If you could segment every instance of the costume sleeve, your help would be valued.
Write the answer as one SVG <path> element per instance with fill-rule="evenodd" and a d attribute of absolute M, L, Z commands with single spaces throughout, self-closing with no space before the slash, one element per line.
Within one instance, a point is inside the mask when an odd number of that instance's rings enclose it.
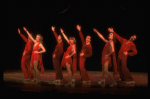
<path fill-rule="evenodd" d="M 83 57 L 86 58 L 91 57 L 93 53 L 92 48 L 92 46 L 90 46 L 89 48 L 88 46 L 89 53 L 88 54 L 84 54 Z"/>
<path fill-rule="evenodd" d="M 32 51 L 33 46 L 33 42 L 31 41 L 29 42 L 27 43 L 29 43 L 26 50 L 25 54 L 30 54 Z"/>
<path fill-rule="evenodd" d="M 84 39 L 83 35 L 81 31 L 79 31 L 79 35 L 82 43 L 82 47 L 84 44 Z"/>
<path fill-rule="evenodd" d="M 27 44 L 28 39 L 27 41 L 27 39 L 21 32 L 20 35 Z"/>
<path fill-rule="evenodd" d="M 57 42 L 58 39 L 58 36 L 56 32 L 57 31 L 53 31 L 53 33 Z"/>
<path fill-rule="evenodd" d="M 114 32 L 114 33 L 116 36 L 116 37 L 120 43 L 123 43 L 124 38 L 120 37 L 117 33 Z"/>
<path fill-rule="evenodd" d="M 57 49 L 56 50 L 56 54 L 55 52 L 56 57 L 60 57 L 63 53 L 63 43 L 62 40 L 60 46 L 59 45 Z"/>
<path fill-rule="evenodd" d="M 133 52 L 128 52 L 129 57 L 130 56 L 133 56 L 137 54 L 137 50 L 135 45 L 133 43 L 132 47 L 131 47 Z"/>

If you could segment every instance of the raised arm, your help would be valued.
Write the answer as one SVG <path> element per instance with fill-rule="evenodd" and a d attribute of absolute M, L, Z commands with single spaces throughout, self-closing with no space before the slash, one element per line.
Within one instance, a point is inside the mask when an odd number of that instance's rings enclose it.
<path fill-rule="evenodd" d="M 69 39 L 67 37 L 64 33 L 64 32 L 60 27 L 60 30 L 66 41 L 69 43 Z"/>
<path fill-rule="evenodd" d="M 56 27 L 52 26 L 52 30 L 55 37 L 56 41 L 58 41 L 58 36 L 55 30 L 55 28 Z"/>
<path fill-rule="evenodd" d="M 84 38 L 84 37 L 81 31 L 81 26 L 77 25 L 76 29 L 77 28 L 78 29 L 80 38 L 82 43 L 83 46 L 85 41 Z"/>
<path fill-rule="evenodd" d="M 120 43 L 123 43 L 124 38 L 120 37 L 116 32 L 114 32 L 113 28 L 108 28 L 108 31 L 113 33 L 117 36 L 116 37 Z"/>
<path fill-rule="evenodd" d="M 36 41 L 28 31 L 24 26 L 23 28 L 31 39 L 35 44 Z"/>
<path fill-rule="evenodd" d="M 109 41 L 105 39 L 94 27 L 93 30 L 96 34 L 97 32 L 97 34 L 104 42 L 108 42 Z"/>
<path fill-rule="evenodd" d="M 28 40 L 27 39 L 20 31 L 20 29 L 18 27 L 18 32 L 25 42 L 27 43 Z"/>

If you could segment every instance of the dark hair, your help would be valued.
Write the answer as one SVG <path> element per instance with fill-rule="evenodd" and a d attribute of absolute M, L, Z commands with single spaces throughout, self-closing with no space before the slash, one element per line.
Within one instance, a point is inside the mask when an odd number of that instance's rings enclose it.
<path fill-rule="evenodd" d="M 112 32 L 109 33 L 113 33 L 113 42 L 116 43 L 116 35 Z"/>

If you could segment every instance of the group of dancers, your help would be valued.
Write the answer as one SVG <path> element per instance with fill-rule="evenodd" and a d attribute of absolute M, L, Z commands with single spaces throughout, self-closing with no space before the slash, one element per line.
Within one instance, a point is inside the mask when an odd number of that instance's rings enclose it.
<path fill-rule="evenodd" d="M 121 37 L 116 33 L 114 31 L 112 27 L 108 28 L 109 33 L 108 40 L 107 40 L 103 37 L 101 33 L 100 33 L 94 28 L 93 27 L 93 31 L 106 43 L 103 49 L 101 58 L 102 60 L 102 78 L 98 83 L 100 84 L 105 83 L 105 74 L 106 74 L 111 78 L 112 82 L 110 85 L 112 87 L 117 85 L 117 84 L 113 76 L 114 76 L 119 72 L 121 82 L 124 83 L 129 84 L 127 83 L 132 83 L 134 84 L 135 82 L 129 71 L 127 67 L 127 56 L 133 56 L 137 54 L 137 50 L 135 45 L 132 41 L 136 40 L 136 35 L 131 36 L 129 40 L 125 39 Z M 69 45 L 65 53 L 63 50 L 63 44 L 62 37 L 56 33 L 55 28 L 53 25 L 51 28 L 58 44 L 55 47 L 55 49 L 52 54 L 53 62 L 53 66 L 55 70 L 56 74 L 56 80 L 53 81 L 53 83 L 60 83 L 63 78 L 62 69 L 62 67 L 66 67 L 68 74 L 69 81 L 68 82 L 67 86 L 71 85 L 75 83 L 74 74 L 77 70 L 77 62 L 76 41 L 75 37 L 67 37 L 62 29 L 60 27 L 60 31 L 64 38 L 67 42 Z M 32 36 L 24 26 L 23 28 L 26 32 L 28 34 L 28 38 L 25 37 L 20 31 L 18 28 L 18 32 L 22 38 L 23 38 L 26 43 L 21 62 L 21 67 L 24 75 L 24 79 L 26 80 L 33 79 L 32 81 L 37 82 L 35 83 L 40 83 L 40 76 L 39 69 L 41 69 L 41 72 L 44 73 L 44 70 L 42 58 L 42 53 L 43 53 L 47 52 L 43 45 L 43 37 L 39 34 L 36 35 L 36 39 L 35 40 Z M 79 32 L 79 34 L 82 44 L 82 48 L 79 56 L 79 65 L 80 73 L 83 84 L 86 83 L 91 83 L 89 76 L 85 68 L 85 63 L 87 58 L 91 57 L 93 52 L 92 49 L 91 40 L 91 36 L 87 35 L 85 39 L 81 31 L 81 26 L 77 25 L 76 27 Z M 118 54 L 118 59 L 116 63 L 116 57 L 114 45 L 116 41 L 116 39 L 121 43 L 121 47 Z M 112 65 L 111 62 L 111 57 L 112 55 L 113 65 L 113 75 L 108 71 L 108 67 Z M 60 58 L 63 55 L 62 61 Z M 132 52 L 128 51 L 132 50 Z"/>

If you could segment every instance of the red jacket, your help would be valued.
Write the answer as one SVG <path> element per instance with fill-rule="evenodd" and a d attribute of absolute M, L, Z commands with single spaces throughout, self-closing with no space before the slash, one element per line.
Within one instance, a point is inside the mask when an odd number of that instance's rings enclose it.
<path fill-rule="evenodd" d="M 55 54 L 58 59 L 63 53 L 63 41 L 62 41 L 55 46 L 55 50 L 54 50 L 53 54 Z M 56 32 L 55 31 L 53 32 L 56 39 L 57 42 L 58 40 L 58 36 Z"/>
<path fill-rule="evenodd" d="M 92 48 L 91 44 L 87 45 L 86 44 L 85 40 L 81 31 L 79 31 L 79 35 L 81 39 L 82 43 L 82 47 L 81 52 L 85 53 L 84 54 L 83 57 L 86 58 L 91 57 L 93 52 L 92 53 Z"/>
<path fill-rule="evenodd" d="M 116 37 L 121 44 L 122 44 L 120 50 L 119 51 L 118 58 L 121 59 L 121 54 L 122 52 L 126 52 L 127 50 L 129 56 L 133 56 L 137 54 L 137 50 L 135 44 L 132 42 L 129 43 L 125 45 L 125 44 L 127 41 L 128 40 L 121 37 L 116 33 L 115 32 L 113 33 L 117 36 Z M 128 51 L 132 50 L 132 52 L 128 52 Z"/>

